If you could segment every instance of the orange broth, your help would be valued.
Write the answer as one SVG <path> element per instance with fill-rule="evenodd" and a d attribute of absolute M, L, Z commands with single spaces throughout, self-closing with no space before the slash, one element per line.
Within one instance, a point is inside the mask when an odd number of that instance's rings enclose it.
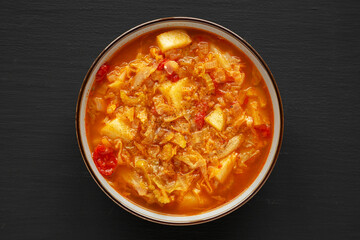
<path fill-rule="evenodd" d="M 255 66 L 245 54 L 225 39 L 211 33 L 196 29 L 183 28 L 179 29 L 192 39 L 186 46 L 175 48 L 162 52 L 157 41 L 157 35 L 176 29 L 163 29 L 143 35 L 125 45 L 109 59 L 92 86 L 87 105 L 86 124 L 87 139 L 98 169 L 113 188 L 130 201 L 150 210 L 166 214 L 191 215 L 202 213 L 227 203 L 247 189 L 259 174 L 267 158 L 273 135 L 273 112 L 271 100 L 265 83 Z M 136 80 L 144 71 L 146 76 L 138 87 Z M 233 146 L 237 146 L 229 153 L 225 152 Z M 191 56 L 185 61 L 181 61 L 185 56 Z M 181 96 L 176 95 L 181 90 Z"/>

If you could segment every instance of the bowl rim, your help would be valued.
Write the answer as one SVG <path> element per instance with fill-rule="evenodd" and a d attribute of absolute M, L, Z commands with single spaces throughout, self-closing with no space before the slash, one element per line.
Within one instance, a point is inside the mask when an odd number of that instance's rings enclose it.
<path fill-rule="evenodd" d="M 194 225 L 209 222 L 218 219 L 231 213 L 238 209 L 245 204 L 260 190 L 267 180 L 273 170 L 278 158 L 283 140 L 284 124 L 284 114 L 282 101 L 279 90 L 273 75 L 269 68 L 258 52 L 245 40 L 234 32 L 223 26 L 207 20 L 191 17 L 177 16 L 179 17 L 168 17 L 156 19 L 140 24 L 128 30 L 116 38 L 106 46 L 96 58 L 91 65 L 85 76 L 79 91 L 76 107 L 75 118 L 76 135 L 79 148 L 85 165 L 93 179 L 102 191 L 114 202 L 128 212 L 142 219 L 152 222 L 167 225 L 181 226 L 190 225 Z M 103 55 L 114 45 L 121 39 L 135 31 L 150 25 L 160 22 L 166 21 L 186 21 L 202 23 L 219 29 L 231 35 L 247 47 L 258 59 L 268 74 L 275 90 L 277 98 L 279 104 L 280 124 L 279 140 L 271 165 L 268 169 L 265 176 L 262 181 L 252 192 L 247 198 L 236 206 L 219 215 L 205 219 L 189 222 L 176 223 L 158 220 L 147 217 L 126 207 L 117 199 L 111 195 L 108 191 L 101 183 L 94 173 L 87 160 L 80 135 L 80 106 L 83 99 L 85 87 L 94 68 Z"/>

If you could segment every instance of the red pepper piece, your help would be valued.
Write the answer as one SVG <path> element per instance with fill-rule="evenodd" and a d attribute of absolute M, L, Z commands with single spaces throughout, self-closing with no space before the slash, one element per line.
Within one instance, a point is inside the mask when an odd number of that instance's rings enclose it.
<path fill-rule="evenodd" d="M 198 107 L 198 111 L 195 115 L 195 123 L 198 130 L 201 130 L 203 127 L 205 123 L 205 122 L 204 118 L 206 117 L 208 109 L 208 106 L 206 102 L 199 102 L 197 106 Z"/>
<path fill-rule="evenodd" d="M 117 164 L 117 159 L 112 148 L 111 147 L 107 147 L 101 144 L 99 144 L 94 150 L 93 154 L 92 155 L 94 161 L 100 173 L 105 176 L 108 176 L 112 174 Z"/>
<path fill-rule="evenodd" d="M 254 126 L 255 129 L 259 132 L 262 137 L 266 137 L 270 136 L 271 133 L 270 126 L 265 124 L 261 124 L 263 125 Z"/>
<path fill-rule="evenodd" d="M 99 69 L 97 73 L 96 74 L 96 81 L 99 82 L 103 81 L 105 78 L 105 77 L 109 71 L 111 66 L 106 63 L 104 63 Z"/>
<path fill-rule="evenodd" d="M 195 116 L 195 123 L 198 130 L 201 130 L 203 127 L 205 123 L 205 120 L 204 119 L 206 115 L 205 115 L 202 113 L 197 113 Z"/>
<path fill-rule="evenodd" d="M 247 96 L 245 96 L 245 98 L 243 102 L 242 106 L 246 106 L 249 100 L 249 97 Z"/>
<path fill-rule="evenodd" d="M 215 95 L 224 95 L 224 92 L 223 91 L 218 88 L 220 88 L 220 84 L 214 81 L 213 80 L 215 91 Z"/>
<path fill-rule="evenodd" d="M 179 75 L 178 75 L 174 73 L 171 75 L 167 77 L 171 80 L 169 81 L 175 82 L 179 81 Z"/>
<path fill-rule="evenodd" d="M 157 69 L 159 70 L 163 70 L 164 68 L 165 63 L 170 60 L 168 59 L 165 58 L 165 59 L 160 62 Z"/>

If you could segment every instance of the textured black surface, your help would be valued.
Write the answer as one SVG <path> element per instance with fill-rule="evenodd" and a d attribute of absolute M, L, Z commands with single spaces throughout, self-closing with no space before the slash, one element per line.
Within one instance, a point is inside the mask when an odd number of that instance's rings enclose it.
<path fill-rule="evenodd" d="M 98 239 L 108 238 L 121 239 L 354 239 L 360 239 L 360 178 L 359 124 L 360 96 L 360 49 L 359 42 L 360 16 L 360 5 L 358 1 L 228 1 L 163 1 L 155 3 L 148 1 L 114 1 L 91 2 L 79 1 L 0 1 L 0 67 L 1 71 L 0 80 L 0 239 L 73 239 L 77 238 Z M 244 38 L 260 53 L 271 69 L 277 81 L 283 101 L 285 114 L 285 130 L 283 146 L 276 166 L 268 181 L 257 195 L 247 204 L 235 212 L 219 220 L 202 225 L 187 227 L 170 227 L 150 223 L 131 215 L 112 202 L 97 186 L 86 169 L 77 146 L 74 121 L 77 96 L 83 78 L 92 62 L 101 50 L 118 35 L 142 22 L 166 16 L 189 16 L 202 18 L 216 22 L 229 28 Z"/>

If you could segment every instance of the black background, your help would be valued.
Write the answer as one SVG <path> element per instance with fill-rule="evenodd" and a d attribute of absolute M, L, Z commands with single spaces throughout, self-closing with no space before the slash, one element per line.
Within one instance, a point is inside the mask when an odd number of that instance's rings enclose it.
<path fill-rule="evenodd" d="M 360 117 L 360 67 L 359 29 L 360 25 L 360 5 L 358 1 L 253 1 L 169 1 L 91 1 L 74 0 L 53 2 L 47 1 L 1 1 L 0 12 L 0 70 L 0 135 L 0 239 L 72 239 L 77 238 L 100 239 L 227 239 L 359 239 L 360 195 L 360 153 L 359 149 Z M 282 150 L 272 175 L 258 194 L 247 204 L 233 213 L 219 220 L 205 224 L 187 227 L 172 227 L 159 225 L 142 220 L 126 212 L 110 200 L 97 186 L 86 169 L 78 149 L 75 132 L 75 109 L 78 92 L 85 74 L 93 61 L 106 45 L 126 30 L 146 21 L 166 16 L 189 16 L 207 19 L 229 28 L 244 38 L 261 54 L 275 76 L 283 100 L 285 116 L 285 130 Z"/>

